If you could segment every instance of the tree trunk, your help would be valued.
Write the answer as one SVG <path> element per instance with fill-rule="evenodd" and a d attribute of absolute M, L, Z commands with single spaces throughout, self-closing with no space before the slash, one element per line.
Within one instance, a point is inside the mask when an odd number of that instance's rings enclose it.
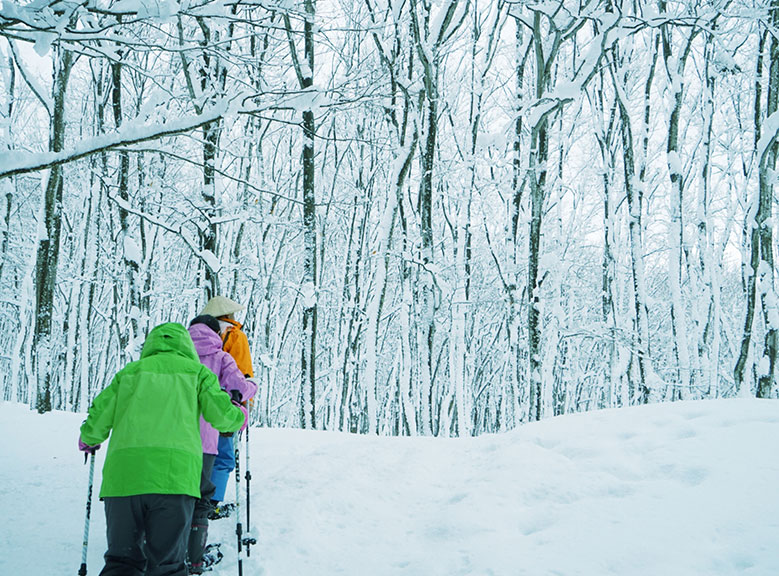
<path fill-rule="evenodd" d="M 7 123 L 4 129 L 0 130 L 0 136 L 4 142 L 3 149 L 9 148 L 12 141 L 12 132 L 15 98 L 16 70 L 12 56 L 9 55 L 7 62 L 8 70 L 8 78 L 4 78 L 7 84 L 8 100 L 7 107 L 3 114 L 7 119 Z M 2 241 L 0 241 L 0 280 L 1 282 L 7 255 L 10 232 L 10 228 L 13 199 L 13 183 L 9 178 L 0 186 L 0 190 L 5 189 L 5 206 L 4 225 L 2 235 Z"/>
<path fill-rule="evenodd" d="M 660 36 L 656 34 L 653 45 L 650 70 L 645 83 L 643 93 L 644 111 L 640 132 L 641 142 L 637 189 L 629 198 L 631 246 L 631 261 L 635 292 L 634 300 L 635 304 L 639 350 L 642 361 L 641 371 L 642 376 L 637 395 L 640 403 L 649 403 L 652 387 L 648 379 L 653 372 L 651 349 L 651 338 L 648 318 L 649 314 L 647 286 L 645 276 L 644 251 L 643 196 L 647 183 L 647 173 L 651 103 L 651 91 L 658 59 Z"/>
<path fill-rule="evenodd" d="M 612 102 L 608 111 L 606 107 L 606 99 L 604 93 L 604 73 L 599 74 L 599 85 L 597 89 L 596 104 L 598 112 L 596 128 L 596 135 L 603 171 L 602 177 L 604 218 L 603 237 L 604 246 L 601 269 L 601 316 L 604 331 L 607 335 L 608 361 L 604 371 L 605 384 L 604 397 L 605 406 L 612 407 L 617 405 L 617 389 L 619 375 L 617 371 L 617 328 L 615 286 L 616 274 L 615 248 L 616 222 L 616 205 L 612 182 L 614 175 L 614 131 L 617 103 Z"/>
<path fill-rule="evenodd" d="M 520 288 L 523 282 L 521 272 L 520 221 L 524 192 L 527 180 L 522 173 L 522 150 L 523 118 L 521 113 L 526 66 L 533 43 L 523 41 L 523 25 L 517 18 L 515 37 L 515 61 L 516 119 L 514 123 L 512 169 L 512 197 L 510 207 L 510 233 L 508 239 L 510 269 L 509 273 L 510 279 L 506 284 L 508 307 L 508 316 L 506 320 L 506 327 L 508 334 L 508 356 L 507 360 L 509 376 L 504 400 L 502 404 L 504 425 L 508 427 L 509 407 L 513 426 L 525 419 L 526 413 L 522 408 L 522 374 L 525 361 L 522 354 L 526 353 L 520 342 L 522 296 Z"/>
<path fill-rule="evenodd" d="M 690 363 L 686 314 L 681 288 L 683 264 L 685 253 L 683 210 L 684 184 L 681 157 L 679 151 L 679 124 L 684 95 L 684 72 L 686 61 L 691 49 L 694 32 L 691 32 L 682 53 L 674 59 L 670 30 L 664 25 L 662 32 L 663 54 L 673 101 L 669 124 L 666 149 L 671 188 L 670 207 L 669 241 L 670 251 L 668 255 L 669 284 L 671 295 L 671 312 L 678 377 L 672 388 L 671 394 L 673 399 L 678 399 L 691 392 L 693 381 Z"/>
<path fill-rule="evenodd" d="M 776 168 L 779 149 L 779 40 L 775 32 L 779 25 L 779 0 L 773 0 L 771 7 L 771 22 L 773 30 L 768 58 L 770 63 L 766 113 L 766 119 L 771 118 L 776 123 L 776 127 L 769 125 L 765 143 L 758 142 L 759 166 L 759 202 L 755 221 L 760 247 L 760 262 L 757 270 L 753 270 L 753 275 L 758 275 L 759 289 L 765 327 L 763 353 L 758 368 L 758 379 L 757 396 L 761 398 L 770 398 L 775 384 L 777 359 L 779 344 L 779 301 L 774 279 L 773 208 L 774 187 L 776 186 Z"/>
<path fill-rule="evenodd" d="M 218 151 L 221 126 L 221 119 L 205 124 L 202 129 L 203 139 L 202 157 L 203 183 L 201 197 L 205 205 L 203 211 L 206 223 L 198 229 L 199 241 L 199 249 L 209 255 L 199 261 L 202 268 L 206 301 L 220 292 L 218 270 L 212 267 L 217 257 L 217 237 L 218 233 L 214 219 L 216 215 L 216 159 Z M 210 52 L 212 33 L 208 22 L 202 18 L 197 18 L 203 37 L 201 44 L 203 48 L 201 57 L 204 64 L 200 69 L 201 92 L 214 101 L 219 93 L 223 91 L 223 70 L 218 57 Z M 216 41 L 220 40 L 217 32 Z"/>
<path fill-rule="evenodd" d="M 302 285 L 303 299 L 300 417 L 302 428 L 316 428 L 315 405 L 317 297 L 316 291 L 317 271 L 317 236 L 314 147 L 316 134 L 313 109 L 303 111 L 303 130 L 304 134 L 303 155 L 303 213 L 304 235 L 304 268 Z M 305 0 L 304 55 L 307 66 L 302 69 L 302 90 L 309 89 L 313 84 L 314 62 L 314 50 L 313 33 L 315 13 L 315 0 Z"/>
<path fill-rule="evenodd" d="M 715 243 L 713 239 L 714 230 L 712 225 L 711 206 L 712 131 L 715 111 L 715 73 L 712 69 L 715 51 L 714 36 L 709 36 L 706 43 L 704 68 L 706 88 L 702 96 L 703 144 L 700 195 L 698 206 L 698 238 L 701 273 L 708 302 L 704 329 L 699 331 L 699 356 L 707 358 L 706 368 L 702 370 L 702 376 L 708 384 L 707 396 L 718 397 L 719 379 L 721 307 L 720 299 L 721 295 L 720 280 L 721 268 L 719 260 L 715 255 Z"/>
<path fill-rule="evenodd" d="M 758 155 L 759 169 L 759 193 L 747 216 L 750 244 L 750 259 L 746 281 L 746 313 L 740 351 L 734 371 L 734 378 L 737 388 L 743 391 L 744 381 L 751 344 L 756 304 L 759 296 L 766 326 L 762 358 L 758 365 L 757 397 L 767 397 L 771 395 L 775 377 L 777 353 L 777 328 L 771 314 L 777 314 L 776 292 L 773 278 L 774 272 L 771 217 L 773 187 L 771 175 L 775 169 L 777 157 L 777 131 L 763 135 L 764 122 L 769 118 L 776 118 L 779 93 L 779 44 L 774 36 L 770 36 L 768 93 L 765 116 L 762 111 L 762 84 L 764 49 L 770 34 L 767 30 L 761 38 L 757 61 L 755 92 L 755 147 Z M 772 5 L 773 10 L 772 21 L 775 26 L 779 21 L 779 0 L 773 0 Z"/>
<path fill-rule="evenodd" d="M 200 249 L 217 257 L 217 230 L 213 220 L 216 215 L 216 190 L 215 167 L 221 122 L 218 120 L 203 126 L 203 183 L 202 198 L 205 203 L 205 213 L 208 223 L 199 231 L 200 239 Z M 218 277 L 218 270 L 214 270 L 208 260 L 203 260 L 202 264 L 204 268 L 204 276 L 205 298 L 209 299 L 219 293 L 220 289 Z"/>
<path fill-rule="evenodd" d="M 435 318 L 437 306 L 434 291 L 434 280 L 432 268 L 434 264 L 433 243 L 434 236 L 432 211 L 433 205 L 433 174 L 438 132 L 439 90 L 439 71 L 442 43 L 459 23 L 452 23 L 459 0 L 447 0 L 438 7 L 438 28 L 430 28 L 432 5 L 423 1 L 422 19 L 418 13 L 418 3 L 414 0 L 410 5 L 412 26 L 416 51 L 423 68 L 425 109 L 422 118 L 425 140 L 421 156 L 421 170 L 417 209 L 420 221 L 421 249 L 421 266 L 418 272 L 420 280 L 417 294 L 419 315 L 418 334 L 420 359 L 420 375 L 422 399 L 420 422 L 423 434 L 432 434 L 437 427 L 434 422 L 436 412 L 433 408 L 433 393 L 435 334 Z"/>
<path fill-rule="evenodd" d="M 123 271 L 126 281 L 126 305 L 122 311 L 128 318 L 118 317 L 120 326 L 128 326 L 129 332 L 120 330 L 120 350 L 125 357 L 122 362 L 138 359 L 140 355 L 140 331 L 139 321 L 141 306 L 139 279 L 140 262 L 142 258 L 138 244 L 133 236 L 129 222 L 129 214 L 124 206 L 129 205 L 129 180 L 130 160 L 128 151 L 120 151 L 119 156 L 118 187 L 119 198 L 123 201 L 118 207 L 120 230 L 120 246 Z M 117 130 L 123 125 L 123 100 L 122 77 L 123 65 L 120 61 L 111 64 L 112 94 L 112 108 L 115 126 Z M 119 310 L 121 302 L 116 302 L 115 305 Z"/>
<path fill-rule="evenodd" d="M 529 174 L 531 186 L 531 213 L 529 233 L 527 292 L 528 313 L 527 317 L 528 339 L 529 420 L 534 422 L 542 418 L 542 361 L 538 274 L 540 257 L 542 220 L 546 188 L 548 153 L 548 124 L 547 115 L 543 115 L 531 129 L 531 144 Z M 544 94 L 547 81 L 547 62 L 544 57 L 540 15 L 537 11 L 534 15 L 534 29 L 533 38 L 536 62 L 536 85 L 535 96 L 540 99 Z"/>
<path fill-rule="evenodd" d="M 37 249 L 35 269 L 36 283 L 36 310 L 32 352 L 37 385 L 36 408 L 40 414 L 51 410 L 53 368 L 51 364 L 53 343 L 52 338 L 52 331 L 62 214 L 63 165 L 56 165 L 50 169 L 44 192 L 42 220 L 39 224 L 40 230 Z M 55 60 L 56 69 L 53 90 L 54 103 L 50 127 L 49 152 L 60 152 L 64 149 L 65 131 L 64 117 L 67 87 L 70 73 L 73 63 L 73 53 L 63 48 L 58 48 L 58 54 Z"/>

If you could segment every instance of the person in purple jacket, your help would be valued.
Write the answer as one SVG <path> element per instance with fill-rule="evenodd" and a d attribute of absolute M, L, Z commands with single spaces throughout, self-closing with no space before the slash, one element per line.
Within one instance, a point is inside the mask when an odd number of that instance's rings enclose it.
<path fill-rule="evenodd" d="M 199 315 L 190 322 L 189 332 L 201 363 L 216 374 L 222 389 L 231 395 L 234 403 L 243 404 L 257 392 L 257 385 L 245 377 L 230 354 L 222 350 L 222 342 L 219 332 L 219 321 L 211 315 Z M 208 423 L 201 415 L 200 426 L 203 454 L 203 462 L 200 487 L 201 497 L 196 503 L 189 537 L 188 554 L 191 574 L 200 574 L 205 567 L 204 554 L 207 543 L 208 515 L 212 508 L 211 499 L 216 489 L 211 480 L 211 473 L 218 450 L 219 432 Z"/>

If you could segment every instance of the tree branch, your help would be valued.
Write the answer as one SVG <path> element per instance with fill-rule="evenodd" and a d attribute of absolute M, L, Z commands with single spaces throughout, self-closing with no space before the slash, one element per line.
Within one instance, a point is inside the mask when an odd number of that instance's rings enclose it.
<path fill-rule="evenodd" d="M 0 153 L 0 179 L 7 177 L 46 169 L 119 147 L 189 132 L 222 117 L 227 110 L 227 101 L 223 101 L 206 112 L 195 116 L 179 119 L 168 123 L 149 126 L 127 124 L 123 129 L 112 134 L 96 137 L 82 142 L 71 149 L 62 152 L 26 153 L 15 150 Z"/>

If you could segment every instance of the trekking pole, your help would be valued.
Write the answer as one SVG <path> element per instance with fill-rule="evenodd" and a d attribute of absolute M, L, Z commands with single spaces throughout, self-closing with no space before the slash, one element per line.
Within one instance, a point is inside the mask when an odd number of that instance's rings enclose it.
<path fill-rule="evenodd" d="M 91 513 L 92 495 L 94 473 L 95 455 L 95 451 L 91 452 L 90 461 L 88 492 L 86 506 L 86 514 L 83 541 L 82 554 L 82 562 L 77 576 L 86 576 L 87 572 L 87 554 L 89 531 Z"/>
<path fill-rule="evenodd" d="M 242 550 L 242 526 L 240 518 L 240 476 L 239 449 L 240 439 L 233 437 L 234 445 L 235 469 L 235 480 L 236 482 L 235 497 L 236 531 L 237 539 L 238 575 L 243 576 L 243 568 L 241 552 Z"/>
<path fill-rule="evenodd" d="M 250 461 L 249 438 L 250 423 L 245 430 L 246 438 L 246 444 L 245 448 L 246 456 L 246 470 L 245 474 L 246 484 L 246 531 L 247 535 L 246 542 L 246 554 L 248 558 L 250 555 L 250 546 L 256 543 L 256 539 L 251 536 L 250 512 L 251 508 L 250 503 L 250 484 L 251 480 Z"/>

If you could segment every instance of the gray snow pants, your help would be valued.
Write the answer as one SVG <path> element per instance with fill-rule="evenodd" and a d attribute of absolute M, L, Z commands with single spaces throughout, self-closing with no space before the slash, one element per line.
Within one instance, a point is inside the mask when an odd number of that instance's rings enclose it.
<path fill-rule="evenodd" d="M 145 494 L 133 496 L 104 498 L 107 529 L 108 548 L 104 556 L 105 565 L 99 576 L 187 576 L 188 572 L 185 560 L 187 540 L 196 498 L 187 495 Z"/>
<path fill-rule="evenodd" d="M 200 486 L 201 498 L 195 501 L 193 518 L 189 535 L 187 556 L 190 563 L 195 566 L 199 566 L 202 561 L 203 554 L 207 545 L 208 524 L 208 515 L 213 507 L 211 500 L 216 488 L 211 481 L 211 475 L 216 455 L 203 453 L 203 461 Z"/>

